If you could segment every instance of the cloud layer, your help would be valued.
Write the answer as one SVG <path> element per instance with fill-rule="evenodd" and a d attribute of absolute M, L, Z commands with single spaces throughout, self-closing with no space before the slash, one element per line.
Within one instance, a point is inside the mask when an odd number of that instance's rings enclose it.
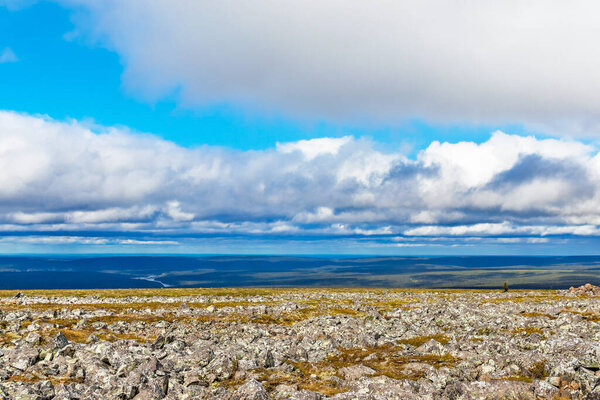
<path fill-rule="evenodd" d="M 216 147 L 184 148 L 150 135 L 129 132 L 125 129 L 90 126 L 74 121 L 61 122 L 40 116 L 32 116 L 5 111 L 0 113 L 0 227 L 4 232 L 60 231 L 129 232 L 177 235 L 185 234 L 335 237 L 386 237 L 397 246 L 410 245 L 415 238 L 460 237 L 538 238 L 555 235 L 600 236 L 600 155 L 595 147 L 581 142 L 518 136 L 495 132 L 487 142 L 432 143 L 412 160 L 396 152 L 382 152 L 369 140 L 351 137 L 325 138 L 278 144 L 276 148 L 259 151 L 237 151 Z"/>
<path fill-rule="evenodd" d="M 63 0 L 62 4 L 75 10 L 76 34 L 117 51 L 125 64 L 124 83 L 129 90 L 142 98 L 154 100 L 177 93 L 183 103 L 191 107 L 227 103 L 293 115 L 344 121 L 365 118 L 389 122 L 416 118 L 444 122 L 522 123 L 556 133 L 598 135 L 600 130 L 600 54 L 596 50 L 600 29 L 596 16 L 600 11 L 600 4 L 591 0 L 568 2 L 538 0 L 501 2 L 474 0 L 451 2 L 445 0 L 411 1 L 383 0 L 317 0 L 180 1 L 176 2 L 156 0 L 144 2 L 113 0 L 100 2 L 84 0 Z"/>

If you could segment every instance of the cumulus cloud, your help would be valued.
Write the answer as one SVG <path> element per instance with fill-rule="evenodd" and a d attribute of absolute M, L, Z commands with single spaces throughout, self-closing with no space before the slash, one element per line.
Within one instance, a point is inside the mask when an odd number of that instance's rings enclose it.
<path fill-rule="evenodd" d="M 600 3 L 590 0 L 567 2 L 541 0 L 500 2 L 475 0 L 452 2 L 441 0 L 414 1 L 396 0 L 317 0 L 179 1 L 122 1 L 62 0 L 62 4 L 75 11 L 76 31 L 87 41 L 98 43 L 117 52 L 125 65 L 124 82 L 130 92 L 152 101 L 177 92 L 183 104 L 189 107 L 228 103 L 298 116 L 343 120 L 366 118 L 387 121 L 414 118 L 443 122 L 523 123 L 558 133 L 597 135 L 600 130 L 600 55 L 594 50 L 600 29 L 596 16 L 600 11 Z"/>
<path fill-rule="evenodd" d="M 572 140 L 539 139 L 496 132 L 485 142 L 432 143 L 411 160 L 400 153 L 383 152 L 370 140 L 352 137 L 326 138 L 279 144 L 274 148 L 258 151 L 238 151 L 217 147 L 184 148 L 154 136 L 130 132 L 125 128 L 91 127 L 76 121 L 58 121 L 45 117 L 2 111 L 0 119 L 0 231 L 137 232 L 170 235 L 182 234 L 352 237 L 546 237 L 554 235 L 600 236 L 600 156 L 595 146 Z"/>
<path fill-rule="evenodd" d="M 320 138 L 309 140 L 302 140 L 295 142 L 281 143 L 277 143 L 277 150 L 284 153 L 300 152 L 306 159 L 311 160 L 320 155 L 325 154 L 329 154 L 336 155 L 341 147 L 351 141 L 353 137 L 347 136 L 340 138 Z"/>
<path fill-rule="evenodd" d="M 14 52 L 9 48 L 7 47 L 0 51 L 0 64 L 5 63 L 9 63 L 16 62 L 19 60 L 18 59 Z"/>

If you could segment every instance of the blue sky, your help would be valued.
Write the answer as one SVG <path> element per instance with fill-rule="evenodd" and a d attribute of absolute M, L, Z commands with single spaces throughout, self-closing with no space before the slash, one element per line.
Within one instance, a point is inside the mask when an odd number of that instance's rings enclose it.
<path fill-rule="evenodd" d="M 213 145 L 233 147 L 239 149 L 261 149 L 274 146 L 278 142 L 283 142 L 322 137 L 339 137 L 351 134 L 357 136 L 369 136 L 380 142 L 397 147 L 419 149 L 440 138 L 456 141 L 463 140 L 485 141 L 493 130 L 502 128 L 518 134 L 525 131 L 518 123 L 489 125 L 467 123 L 459 124 L 431 124 L 416 117 L 395 124 L 375 123 L 367 121 L 346 124 L 328 120 L 292 118 L 274 110 L 267 112 L 249 112 L 234 104 L 219 104 L 191 109 L 179 106 L 173 94 L 152 102 L 141 101 L 123 87 L 121 80 L 123 69 L 119 55 L 79 38 L 69 38 L 69 33 L 75 29 L 70 12 L 56 3 L 45 2 L 16 10 L 0 8 L 0 35 L 3 39 L 2 47 L 8 47 L 18 54 L 19 62 L 2 64 L 0 108 L 35 114 L 44 114 L 56 119 L 90 120 L 98 124 L 107 126 L 122 125 L 137 131 L 155 134 L 184 146 Z"/>
<path fill-rule="evenodd" d="M 311 21 L 293 11 L 302 5 L 295 2 L 286 9 L 266 0 L 253 0 L 254 19 L 221 4 L 158 2 L 142 10 L 131 2 L 18 2 L 0 2 L 0 154 L 6 177 L 0 184 L 0 251 L 22 253 L 76 252 L 402 254 L 597 254 L 600 161 L 597 149 L 600 108 L 594 72 L 600 61 L 586 53 L 579 31 L 549 24 L 557 14 L 573 16 L 584 28 L 594 26 L 584 9 L 545 10 L 541 1 L 528 10 L 483 8 L 478 23 L 467 22 L 457 29 L 465 10 L 451 9 L 432 16 L 421 6 L 392 5 L 382 0 L 368 9 L 358 1 L 341 8 L 335 0 L 321 7 L 311 2 L 304 7 L 315 7 Z M 532 12 L 528 25 L 502 16 Z M 573 62 L 561 66 L 553 62 L 558 52 Z M 541 33 L 527 27 L 539 24 Z"/>

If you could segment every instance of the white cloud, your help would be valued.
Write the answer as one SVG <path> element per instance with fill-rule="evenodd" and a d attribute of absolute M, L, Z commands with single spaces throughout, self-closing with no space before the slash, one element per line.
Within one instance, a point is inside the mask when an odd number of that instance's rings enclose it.
<path fill-rule="evenodd" d="M 272 149 L 245 152 L 207 146 L 193 149 L 184 148 L 150 135 L 129 132 L 125 129 L 95 127 L 93 131 L 76 121 L 60 122 L 41 116 L 33 116 L 4 111 L 0 117 L 0 231 L 137 231 L 169 234 L 184 233 L 228 234 L 388 236 L 402 234 L 416 236 L 523 236 L 573 235 L 596 236 L 600 234 L 600 179 L 598 150 L 592 145 L 570 140 L 539 139 L 495 132 L 487 142 L 432 143 L 412 160 L 399 153 L 383 153 L 370 140 L 347 137 L 342 140 L 325 138 L 313 143 L 329 143 L 324 154 L 306 157 L 301 149 L 307 149 L 307 142 L 283 143 Z"/>
<path fill-rule="evenodd" d="M 291 153 L 299 150 L 307 160 L 311 160 L 318 156 L 327 154 L 336 155 L 342 146 L 348 143 L 353 139 L 349 135 L 341 138 L 320 138 L 308 140 L 302 140 L 295 142 L 277 143 L 277 150 L 283 153 Z"/>
<path fill-rule="evenodd" d="M 145 2 L 142 8 L 137 1 L 110 0 L 100 2 L 89 0 L 63 0 L 62 4 L 74 10 L 77 31 L 87 40 L 96 41 L 119 53 L 125 66 L 124 81 L 129 91 L 150 101 L 178 92 L 184 105 L 193 106 L 234 102 L 252 109 L 282 111 L 292 115 L 331 119 L 360 120 L 365 117 L 387 121 L 418 117 L 443 122 L 523 123 L 557 133 L 598 135 L 600 131 L 600 54 L 594 51 L 600 28 L 597 19 L 600 3 L 590 0 L 569 2 L 549 0 L 509 1 L 468 0 L 456 3 L 443 0 L 412 1 L 402 0 L 284 0 L 221 1 L 191 0 L 178 1 L 154 0 Z"/>
<path fill-rule="evenodd" d="M 594 225 L 589 225 L 542 226 L 536 225 L 532 226 L 526 225 L 518 226 L 505 222 L 503 223 L 482 223 L 470 225 L 446 226 L 426 226 L 409 229 L 403 232 L 405 235 L 412 236 L 478 236 L 513 235 L 517 234 L 526 235 L 537 235 L 541 236 L 552 235 L 571 235 L 594 236 L 600 235 L 600 228 Z"/>
<path fill-rule="evenodd" d="M 169 217 L 176 221 L 190 221 L 194 219 L 194 213 L 187 213 L 181 210 L 180 203 L 175 200 L 167 202 L 166 208 L 166 212 Z"/>
<path fill-rule="evenodd" d="M 14 53 L 10 48 L 7 47 L 0 51 L 0 64 L 4 63 L 8 63 L 17 62 L 18 60 L 17 56 Z"/>
<path fill-rule="evenodd" d="M 70 236 L 31 236 L 27 237 L 11 236 L 6 236 L 1 238 L 0 239 L 0 243 L 26 244 L 43 245 L 129 245 L 176 245 L 180 243 L 172 240 L 147 240 L 125 239 L 116 238 L 94 237 Z"/>
<path fill-rule="evenodd" d="M 110 242 L 107 238 L 87 237 L 61 236 L 54 237 L 50 236 L 46 237 L 40 237 L 32 236 L 30 237 L 3 237 L 0 241 L 5 242 L 11 242 L 33 244 L 55 245 L 78 244 L 104 245 Z"/>

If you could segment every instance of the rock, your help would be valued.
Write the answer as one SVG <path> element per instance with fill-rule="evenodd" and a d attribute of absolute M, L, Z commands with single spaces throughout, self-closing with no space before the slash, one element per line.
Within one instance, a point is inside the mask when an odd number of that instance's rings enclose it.
<path fill-rule="evenodd" d="M 70 344 L 69 344 L 61 348 L 56 352 L 56 356 L 69 357 L 73 357 L 76 351 L 74 346 Z"/>
<path fill-rule="evenodd" d="M 8 312 L 4 317 L 4 320 L 8 322 L 11 322 L 19 319 L 19 317 L 16 313 L 12 312 Z"/>
<path fill-rule="evenodd" d="M 25 337 L 25 341 L 33 345 L 36 345 L 41 343 L 42 339 L 41 335 L 35 332 L 31 332 Z"/>
<path fill-rule="evenodd" d="M 55 390 L 53 385 L 52 384 L 49 380 L 45 380 L 37 383 L 35 388 L 41 399 L 45 400 L 49 400 L 55 397 Z"/>
<path fill-rule="evenodd" d="M 267 350 L 266 354 L 265 355 L 263 363 L 262 362 L 264 368 L 271 368 L 275 366 L 275 363 L 273 355 L 271 351 L 272 350 Z"/>
<path fill-rule="evenodd" d="M 362 365 L 352 365 L 354 366 L 345 367 L 341 368 L 338 372 L 345 380 L 356 380 L 364 376 L 373 375 L 376 371 L 366 366 Z"/>
<path fill-rule="evenodd" d="M 154 375 L 158 370 L 162 369 L 162 365 L 158 360 L 156 357 L 152 357 L 138 367 L 138 371 L 145 376 L 147 376 Z"/>
<path fill-rule="evenodd" d="M 339 290 L 283 291 L 270 294 L 188 295 L 127 296 L 123 298 L 31 295 L 18 300 L 0 297 L 0 307 L 13 310 L 0 313 L 0 399 L 91 399 L 185 399 L 230 400 L 242 398 L 315 399 L 326 397 L 304 386 L 311 378 L 315 388 L 342 390 L 327 397 L 335 400 L 444 399 L 512 398 L 537 399 L 565 396 L 580 399 L 600 398 L 600 331 L 598 323 L 600 308 L 594 286 L 584 285 L 581 297 L 575 288 L 571 291 L 450 292 L 422 291 L 349 291 Z M 63 333 L 52 337 L 50 333 L 66 328 L 76 337 L 88 338 L 84 342 L 67 340 Z M 408 338 L 426 338 L 420 347 L 402 344 Z M 191 305 L 215 303 L 211 311 Z M 50 307 L 61 311 L 41 311 Z M 275 387 L 268 395 L 264 389 Z M 385 376 L 392 373 L 399 379 Z"/>
<path fill-rule="evenodd" d="M 24 371 L 29 367 L 35 364 L 39 359 L 39 351 L 35 349 L 21 349 L 14 355 L 14 359 L 11 361 L 10 366 L 14 368 L 19 370 Z"/>
<path fill-rule="evenodd" d="M 598 361 L 592 360 L 585 360 L 581 362 L 581 367 L 582 367 L 591 371 L 596 371 L 600 370 L 600 364 Z"/>
<path fill-rule="evenodd" d="M 91 334 L 87 337 L 86 342 L 86 343 L 90 344 L 98 342 L 99 340 L 98 336 L 94 334 Z"/>
<path fill-rule="evenodd" d="M 199 365 L 197 366 L 203 367 L 207 365 L 212 361 L 214 357 L 214 353 L 211 347 L 207 345 L 208 346 L 203 346 L 193 352 L 193 353 L 190 357 L 193 361 Z"/>
<path fill-rule="evenodd" d="M 570 292 L 577 295 L 600 295 L 600 288 L 599 286 L 595 286 L 589 283 L 585 283 L 587 284 L 581 286 L 577 288 L 573 287 L 570 287 L 569 292 Z"/>
<path fill-rule="evenodd" d="M 198 372 L 189 372 L 184 375 L 184 380 L 183 384 L 187 387 L 196 385 L 201 386 L 208 386 L 208 384 L 205 380 L 201 379 L 201 378 Z"/>
<path fill-rule="evenodd" d="M 152 345 L 153 349 L 161 349 L 165 346 L 166 342 L 166 338 L 164 336 L 160 335 L 159 335 L 155 340 Z"/>
<path fill-rule="evenodd" d="M 322 398 L 321 394 L 313 391 L 306 390 L 302 390 L 295 393 L 290 397 L 290 400 L 321 400 Z"/>
<path fill-rule="evenodd" d="M 57 312 L 54 310 L 48 310 L 46 311 L 45 311 L 40 314 L 40 318 L 47 319 L 55 319 L 57 316 Z"/>
<path fill-rule="evenodd" d="M 236 399 L 241 400 L 269 400 L 268 394 L 262 384 L 257 381 L 253 379 L 240 386 L 236 393 Z"/>
<path fill-rule="evenodd" d="M 55 336 L 54 341 L 55 348 L 60 349 L 61 349 L 68 345 L 70 343 L 62 332 L 60 332 Z"/>
<path fill-rule="evenodd" d="M 229 356 L 225 355 L 221 355 L 216 357 L 211 361 L 207 367 L 215 376 L 217 380 L 224 380 L 229 379 L 233 376 L 234 370 L 234 362 Z"/>
<path fill-rule="evenodd" d="M 561 381 L 560 377 L 557 376 L 547 377 L 547 382 L 553 386 L 557 388 L 560 388 L 561 384 Z"/>
<path fill-rule="evenodd" d="M 432 354 L 441 354 L 445 352 L 445 350 L 444 346 L 440 343 L 433 339 L 431 339 L 425 343 L 414 350 L 419 353 Z"/>

